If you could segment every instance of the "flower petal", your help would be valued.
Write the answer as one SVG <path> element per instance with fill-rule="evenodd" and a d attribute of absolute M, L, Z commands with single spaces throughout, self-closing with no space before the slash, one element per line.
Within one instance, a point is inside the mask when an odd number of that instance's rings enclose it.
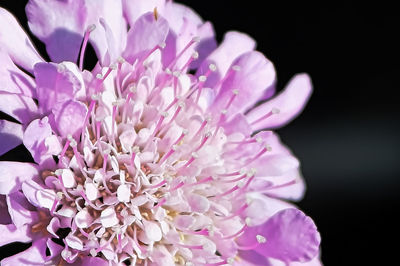
<path fill-rule="evenodd" d="M 298 115 L 302 111 L 308 100 L 312 92 L 312 86 L 310 78 L 307 74 L 298 74 L 289 81 L 289 83 L 282 93 L 281 93 L 274 98 L 254 108 L 247 114 L 247 118 L 252 127 L 252 131 L 268 128 L 273 128 L 280 127 L 288 123 Z M 277 108 L 279 112 L 265 119 L 260 119 L 273 110 L 273 108 Z"/>
<path fill-rule="evenodd" d="M 37 111 L 37 107 L 34 101 L 29 97 L 21 95 L 4 92 L 0 91 L 0 111 L 5 113 L 9 115 L 17 120 L 23 124 L 27 124 L 33 119 L 35 118 Z"/>
<path fill-rule="evenodd" d="M 0 120 L 0 140 L 1 138 L 0 147 L 0 156 L 19 145 L 22 143 L 23 132 L 22 131 L 22 125 L 5 120 Z"/>
<path fill-rule="evenodd" d="M 12 14 L 6 10 L 0 7 L 0 25 L 6 25 L 5 27 L 1 27 L 0 34 L 0 47 L 6 51 L 14 62 L 26 70 L 32 73 L 33 68 L 34 64 L 38 62 L 42 62 L 43 60 L 37 52 L 33 46 L 27 35 Z"/>
<path fill-rule="evenodd" d="M 22 71 L 14 64 L 9 55 L 0 50 L 0 63 L 1 61 L 0 70 L 0 85 L 1 83 L 0 91 L 3 91 L 11 93 L 20 94 L 25 96 L 32 97 L 35 93 L 35 84 L 32 78 L 28 75 Z"/>
<path fill-rule="evenodd" d="M 44 264 L 46 260 L 46 246 L 47 238 L 41 238 L 33 242 L 32 246 L 26 250 L 15 255 L 6 258 L 1 261 L 1 265 L 6 266 L 24 265 L 29 266 L 44 265 Z"/>
<path fill-rule="evenodd" d="M 45 144 L 45 140 L 52 135 L 52 129 L 48 121 L 48 117 L 43 117 L 45 118 L 35 120 L 30 123 L 24 132 L 23 141 L 24 144 L 31 154 L 35 162 L 39 163 L 42 162 L 43 156 L 45 156 L 47 152 L 47 148 Z"/>
<path fill-rule="evenodd" d="M 162 14 L 163 12 L 164 7 L 165 3 L 165 0 L 148 0 L 144 1 L 140 0 L 122 0 L 124 14 L 130 26 L 132 27 L 138 19 L 140 17 L 144 14 L 149 12 L 153 12 L 156 7 L 158 13 Z"/>
<path fill-rule="evenodd" d="M 127 41 L 127 46 L 125 51 L 124 56 L 126 60 L 132 63 L 135 59 L 144 55 L 152 49 L 161 44 L 164 43 L 167 36 L 169 29 L 168 21 L 161 17 L 155 18 L 153 12 L 150 12 L 145 14 L 139 18 L 128 32 Z"/>
<path fill-rule="evenodd" d="M 12 224 L 6 225 L 0 224 L 0 236 L 1 234 L 0 242 L 0 246 L 2 246 L 10 243 L 17 242 L 27 243 L 31 241 L 33 239 L 28 235 L 31 229 L 27 226 L 26 226 L 18 228 L 14 225 Z M 2 260 L 1 265 L 4 265 Z"/>
<path fill-rule="evenodd" d="M 18 191 L 7 196 L 7 202 L 8 210 L 12 220 L 13 224 L 18 228 L 20 228 L 28 224 L 28 225 L 33 223 L 32 222 L 36 219 L 37 219 L 37 213 L 32 211 L 33 206 L 29 204 L 22 192 Z"/>
<path fill-rule="evenodd" d="M 249 244 L 256 241 L 255 235 L 261 235 L 266 238 L 266 242 L 259 244 L 255 251 L 264 256 L 278 259 L 287 262 L 299 261 L 300 262 L 306 262 L 311 260 L 319 254 L 320 235 L 312 219 L 299 210 L 294 208 L 290 208 L 278 212 L 263 224 L 256 227 L 251 227 L 243 234 L 242 239 L 246 239 Z"/>
<path fill-rule="evenodd" d="M 196 74 L 198 76 L 199 76 L 207 72 L 211 63 L 216 64 L 216 71 L 210 74 L 204 86 L 213 88 L 219 80 L 223 78 L 226 74 L 228 70 L 231 65 L 237 58 L 243 54 L 253 50 L 255 47 L 255 42 L 252 38 L 247 35 L 243 33 L 231 31 L 226 33 L 222 42 L 203 62 Z"/>
<path fill-rule="evenodd" d="M 74 98 L 75 94 L 80 90 L 82 85 L 79 79 L 73 72 L 66 68 L 66 66 L 62 64 L 46 63 L 40 63 L 35 65 L 34 71 L 37 85 L 37 96 L 40 108 L 45 114 L 52 109 L 57 105 Z"/>
<path fill-rule="evenodd" d="M 21 184 L 26 180 L 28 180 L 38 175 L 38 169 L 36 165 L 28 163 L 15 162 L 7 161 L 0 161 L 0 194 L 7 195 L 12 193 L 16 191 L 21 188 Z"/>
<path fill-rule="evenodd" d="M 264 93 L 266 88 L 270 87 L 275 80 L 275 71 L 271 62 L 264 57 L 261 53 L 254 51 L 244 54 L 234 61 L 233 65 L 240 67 L 240 71 L 235 71 L 224 81 L 220 90 L 210 109 L 214 112 L 219 112 L 226 108 L 227 110 L 226 116 L 228 117 L 237 113 L 244 112 L 255 104 Z M 234 93 L 238 93 L 229 107 L 227 109 L 226 107 Z"/>
<path fill-rule="evenodd" d="M 26 7 L 26 12 L 28 20 L 28 25 L 31 30 L 41 41 L 45 43 L 47 52 L 53 62 L 71 61 L 76 62 L 78 57 L 79 51 L 81 44 L 83 34 L 85 30 L 85 24 L 87 17 L 87 12 L 84 1 L 76 1 L 72 0 L 64 1 L 34 0 L 30 0 Z"/>
<path fill-rule="evenodd" d="M 79 135 L 83 126 L 84 120 L 88 109 L 83 103 L 79 101 L 70 100 L 65 102 L 62 106 L 53 111 L 55 118 L 55 123 L 57 127 L 59 134 L 63 137 L 70 135 L 74 137 L 75 139 L 79 138 Z"/>

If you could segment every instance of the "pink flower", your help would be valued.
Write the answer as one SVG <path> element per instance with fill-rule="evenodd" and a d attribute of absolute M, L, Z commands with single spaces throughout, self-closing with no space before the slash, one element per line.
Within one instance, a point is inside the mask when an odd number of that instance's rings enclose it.
<path fill-rule="evenodd" d="M 12 15 L 0 8 L 0 110 L 20 122 L 0 121 L 0 155 L 23 143 L 36 163 L 0 162 L 0 176 L 1 246 L 13 242 L 33 242 L 27 250 L 2 260 L 2 265 L 60 265 L 67 262 L 76 265 L 278 265 L 321 265 L 318 259 L 320 236 L 312 220 L 291 204 L 279 199 L 300 200 L 304 191 L 304 184 L 299 169 L 299 162 L 273 131 L 259 131 L 283 126 L 301 112 L 311 93 L 311 81 L 306 74 L 296 75 L 282 93 L 274 97 L 275 72 L 272 63 L 254 49 L 255 42 L 244 33 L 228 32 L 217 48 L 212 26 L 187 7 L 165 0 L 104 0 L 66 1 L 30 0 L 26 8 L 30 29 L 45 45 L 52 62 L 44 62 Z M 93 70 L 83 70 L 85 47 L 89 41 L 94 48 L 99 60 Z M 259 99 L 265 102 L 254 107 Z"/>

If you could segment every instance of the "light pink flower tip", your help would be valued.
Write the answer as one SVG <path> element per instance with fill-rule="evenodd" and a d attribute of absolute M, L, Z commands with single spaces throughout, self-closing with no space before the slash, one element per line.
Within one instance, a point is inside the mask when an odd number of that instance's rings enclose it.
<path fill-rule="evenodd" d="M 1 261 L 2 265 L 59 265 L 63 264 L 90 265 L 226 265 L 320 265 L 318 257 L 320 236 L 312 220 L 283 199 L 298 200 L 304 193 L 304 183 L 299 170 L 299 162 L 272 131 L 256 131 L 278 127 L 288 122 L 302 110 L 311 93 L 311 81 L 306 74 L 297 75 L 282 93 L 254 108 L 256 102 L 274 94 L 275 71 L 271 62 L 254 49 L 255 43 L 249 36 L 236 32 L 227 33 L 221 45 L 216 46 L 212 24 L 203 21 L 194 11 L 180 4 L 162 0 L 106 1 L 52 1 L 30 0 L 26 8 L 30 29 L 45 45 L 52 62 L 44 62 L 12 15 L 0 8 L 0 82 L 0 110 L 20 122 L 0 121 L 0 155 L 23 143 L 36 163 L 0 162 L 0 232 L 3 236 L 0 245 L 16 242 L 32 242 L 32 246 L 26 250 Z M 89 42 L 94 47 L 99 61 L 93 70 L 83 70 L 85 50 Z"/>

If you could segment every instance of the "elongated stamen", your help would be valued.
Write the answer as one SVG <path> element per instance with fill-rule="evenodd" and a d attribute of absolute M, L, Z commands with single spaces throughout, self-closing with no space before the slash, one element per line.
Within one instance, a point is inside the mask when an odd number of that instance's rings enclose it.
<path fill-rule="evenodd" d="M 271 146 L 267 145 L 265 145 L 263 149 L 255 156 L 246 161 L 246 165 L 250 164 L 262 156 L 265 152 L 270 151 L 272 150 Z"/>
<path fill-rule="evenodd" d="M 249 124 L 252 125 L 253 125 L 270 117 L 275 114 L 279 114 L 280 112 L 281 111 L 277 108 L 272 108 L 272 110 L 265 115 L 254 121 Z"/>
<path fill-rule="evenodd" d="M 168 69 L 172 69 L 175 64 L 179 59 L 190 47 L 191 46 L 194 44 L 199 42 L 200 41 L 199 37 L 196 37 L 192 39 L 183 49 L 174 59 L 167 67 Z"/>
<path fill-rule="evenodd" d="M 79 64 L 79 68 L 82 72 L 83 68 L 83 64 L 84 56 L 87 45 L 90 35 L 90 34 L 94 29 L 95 31 L 96 26 L 93 24 L 89 26 L 85 33 L 81 50 L 80 55 Z"/>
<path fill-rule="evenodd" d="M 194 60 L 198 59 L 199 55 L 199 54 L 196 50 L 189 59 L 180 70 L 182 72 L 189 67 L 189 66 Z"/>
<path fill-rule="evenodd" d="M 255 243 L 248 246 L 239 246 L 239 244 L 237 248 L 240 250 L 252 250 L 256 249 L 259 245 L 264 243 L 266 242 L 266 238 L 260 235 L 257 235 L 256 238 L 257 242 L 255 242 Z"/>

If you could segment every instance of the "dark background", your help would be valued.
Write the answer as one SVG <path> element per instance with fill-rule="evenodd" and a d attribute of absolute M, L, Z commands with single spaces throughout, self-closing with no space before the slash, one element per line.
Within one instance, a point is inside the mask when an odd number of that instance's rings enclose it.
<path fill-rule="evenodd" d="M 400 43 L 398 39 L 400 22 L 398 9 L 381 1 L 370 4 L 348 1 L 291 3 L 284 1 L 230 1 L 200 0 L 202 1 L 185 1 L 205 19 L 213 23 L 220 42 L 225 31 L 234 30 L 246 32 L 258 42 L 257 49 L 264 53 L 275 65 L 278 75 L 278 88 L 282 88 L 293 75 L 300 72 L 308 72 L 313 79 L 314 93 L 306 109 L 300 117 L 284 128 L 278 130 L 284 142 L 289 145 L 302 162 L 303 173 L 308 185 L 307 195 L 299 206 L 314 219 L 322 235 L 322 259 L 325 265 L 396 265 L 399 250 L 398 221 L 395 216 L 399 210 L 400 166 L 400 140 L 397 134 L 400 129 L 398 118 L 400 113 L 397 93 L 400 89 L 398 82 L 400 67 Z M 12 11 L 26 29 L 26 20 L 24 9 L 26 1 L 2 0 L 0 5 Z M 36 45 L 44 55 L 43 46 L 32 37 Z M 0 159 L 15 157 L 15 153 Z"/>

